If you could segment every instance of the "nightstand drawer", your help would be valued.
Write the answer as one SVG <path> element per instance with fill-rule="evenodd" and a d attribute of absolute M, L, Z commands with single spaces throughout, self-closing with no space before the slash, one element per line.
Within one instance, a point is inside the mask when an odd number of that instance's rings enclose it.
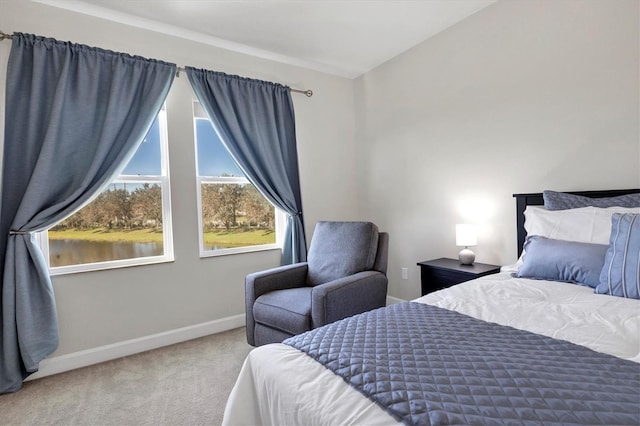
<path fill-rule="evenodd" d="M 434 269 L 428 269 L 423 272 L 423 276 L 426 281 L 431 284 L 431 288 L 432 287 L 444 288 L 470 280 L 474 278 L 474 276 L 469 274 L 463 274 L 455 271 L 451 271 Z"/>
<path fill-rule="evenodd" d="M 469 265 L 462 265 L 458 260 L 442 258 L 418 263 L 421 269 L 421 289 L 422 295 L 483 276 L 499 272 L 501 266 L 488 264 L 476 263 Z"/>

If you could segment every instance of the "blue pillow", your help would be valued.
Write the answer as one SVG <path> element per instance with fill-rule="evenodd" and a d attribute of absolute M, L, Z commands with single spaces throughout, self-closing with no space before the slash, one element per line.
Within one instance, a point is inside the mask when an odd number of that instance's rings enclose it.
<path fill-rule="evenodd" d="M 598 198 L 593 198 L 567 193 L 545 190 L 543 193 L 544 207 L 549 210 L 562 210 L 586 207 L 592 206 L 601 208 L 614 207 L 625 207 L 627 208 L 640 207 L 640 193 L 628 194 L 614 197 Z"/>
<path fill-rule="evenodd" d="M 551 239 L 536 235 L 527 237 L 524 246 L 523 264 L 518 270 L 516 277 L 539 279 L 583 284 L 594 288 L 600 284 L 600 276 L 605 260 L 605 255 L 608 249 L 607 245 L 568 241 Z"/>
<path fill-rule="evenodd" d="M 623 214 L 617 213 L 612 215 L 612 229 L 609 247 L 606 254 L 605 261 L 600 277 L 600 283 L 594 291 L 599 294 L 607 294 L 627 298 L 640 299 L 640 214 Z"/>

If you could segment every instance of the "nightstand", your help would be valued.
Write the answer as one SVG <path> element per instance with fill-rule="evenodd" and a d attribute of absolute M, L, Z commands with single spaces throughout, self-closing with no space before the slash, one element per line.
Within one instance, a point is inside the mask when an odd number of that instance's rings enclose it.
<path fill-rule="evenodd" d="M 493 274 L 500 271 L 500 266 L 496 265 L 477 263 L 470 265 L 463 265 L 456 259 L 441 258 L 417 263 L 421 270 L 421 291 L 422 295 L 483 276 Z"/>

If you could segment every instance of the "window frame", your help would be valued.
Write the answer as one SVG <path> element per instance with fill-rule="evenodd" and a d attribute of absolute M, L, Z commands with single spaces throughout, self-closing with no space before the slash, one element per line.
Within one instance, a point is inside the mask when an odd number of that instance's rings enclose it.
<path fill-rule="evenodd" d="M 196 98 L 192 101 L 193 109 L 193 119 L 194 145 L 196 176 L 197 207 L 198 223 L 199 253 L 200 258 L 223 256 L 228 255 L 273 250 L 281 250 L 283 245 L 283 239 L 286 223 L 286 214 L 280 209 L 272 205 L 274 209 L 274 229 L 276 236 L 275 243 L 210 250 L 205 250 L 204 245 L 204 229 L 202 203 L 202 188 L 203 184 L 252 184 L 245 176 L 223 176 L 219 177 L 206 175 L 202 176 L 199 171 L 197 129 L 197 120 L 205 120 L 211 122 Z M 214 131 L 217 131 L 214 126 Z"/>
<path fill-rule="evenodd" d="M 163 233 L 163 254 L 158 256 L 150 256 L 71 265 L 50 267 L 48 230 L 37 233 L 36 238 L 43 252 L 51 276 L 62 275 L 83 272 L 113 269 L 127 267 L 172 262 L 176 259 L 174 255 L 173 236 L 169 166 L 168 143 L 167 114 L 165 104 L 158 114 L 158 119 L 160 138 L 160 147 L 161 175 L 120 175 L 109 184 L 128 183 L 142 184 L 146 183 L 159 185 L 161 189 Z"/>

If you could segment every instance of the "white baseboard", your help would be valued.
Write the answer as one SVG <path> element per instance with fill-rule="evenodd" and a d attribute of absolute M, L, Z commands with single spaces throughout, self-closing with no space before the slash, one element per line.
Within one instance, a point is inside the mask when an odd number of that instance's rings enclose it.
<path fill-rule="evenodd" d="M 405 300 L 404 299 L 396 298 L 392 296 L 388 296 L 387 294 L 387 300 L 386 298 L 387 304 L 388 305 L 394 304 L 396 303 L 405 302 Z"/>
<path fill-rule="evenodd" d="M 245 315 L 241 314 L 208 322 L 134 339 L 68 354 L 45 359 L 40 364 L 39 371 L 28 377 L 26 381 L 35 379 L 119 358 L 166 346 L 244 326 L 245 322 Z"/>

